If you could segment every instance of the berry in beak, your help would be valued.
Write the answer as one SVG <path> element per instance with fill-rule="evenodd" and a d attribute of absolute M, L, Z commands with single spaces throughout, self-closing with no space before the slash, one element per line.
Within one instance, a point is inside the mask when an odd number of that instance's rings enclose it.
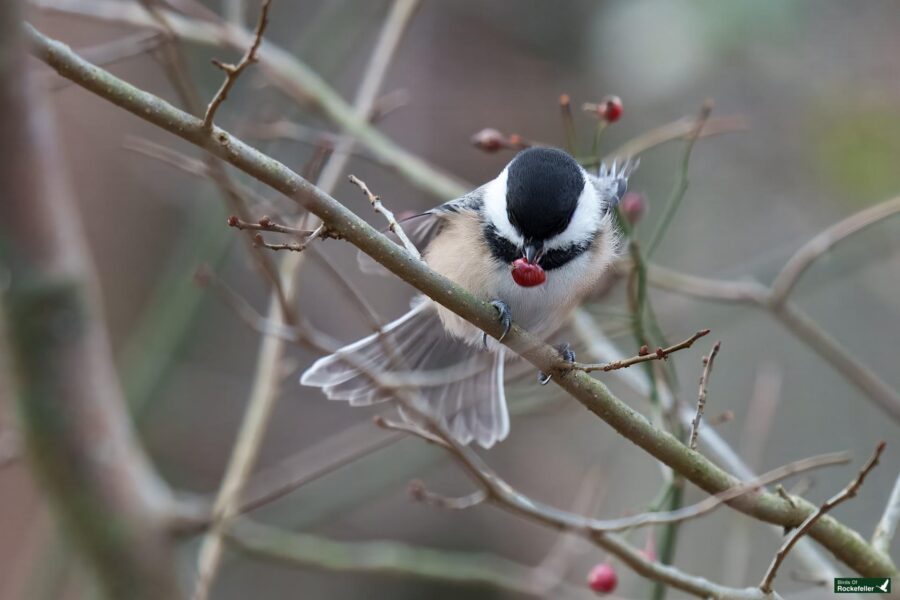
<path fill-rule="evenodd" d="M 543 268 L 539 264 L 530 262 L 525 258 L 519 258 L 512 264 L 512 276 L 517 285 L 524 287 L 533 287 L 544 283 L 546 279 L 546 274 Z"/>

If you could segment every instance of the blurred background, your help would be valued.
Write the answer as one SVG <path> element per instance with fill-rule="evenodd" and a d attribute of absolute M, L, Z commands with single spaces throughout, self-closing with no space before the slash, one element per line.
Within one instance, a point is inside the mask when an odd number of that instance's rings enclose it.
<path fill-rule="evenodd" d="M 894 2 L 662 1 L 423 1 L 387 70 L 383 91 L 405 100 L 377 125 L 398 144 L 474 187 L 494 177 L 513 152 L 484 153 L 469 138 L 486 126 L 558 147 L 566 144 L 557 98 L 570 95 L 581 148 L 588 151 L 596 120 L 579 107 L 613 93 L 623 98 L 624 116 L 601 135 L 601 151 L 611 151 L 633 137 L 698 111 L 705 98 L 715 99 L 714 116 L 744 116 L 747 129 L 698 140 L 690 164 L 690 187 L 653 261 L 683 272 L 717 279 L 769 281 L 798 247 L 832 222 L 900 193 L 900 7 Z M 235 232 L 224 224 L 229 211 L 209 181 L 122 147 L 144 139 L 199 158 L 199 152 L 34 65 L 53 94 L 60 138 L 100 275 L 106 314 L 126 394 L 150 454 L 173 487 L 206 495 L 216 492 L 248 398 L 261 338 L 212 290 L 194 285 L 194 273 L 204 265 L 262 312 L 269 293 Z M 723 342 L 709 390 L 707 417 L 735 414 L 715 429 L 753 469 L 761 472 L 812 454 L 848 449 L 855 463 L 801 477 L 808 499 L 821 502 L 846 484 L 880 438 L 890 442 L 883 462 L 857 498 L 836 510 L 834 516 L 869 537 L 900 467 L 898 426 L 851 383 L 762 309 L 746 305 L 710 302 L 650 289 L 662 330 L 674 342 L 707 327 L 713 335 L 672 358 L 685 402 L 694 403 L 702 356 L 716 338 Z M 317 355 L 292 345 L 284 361 L 282 394 L 264 441 L 258 471 L 288 463 L 318 475 L 303 487 L 253 513 L 262 522 L 345 541 L 389 539 L 453 551 L 494 554 L 528 565 L 541 565 L 559 534 L 486 505 L 453 513 L 408 500 L 406 485 L 413 478 L 447 494 L 468 494 L 472 485 L 447 455 L 415 438 L 388 444 L 365 411 L 326 401 L 319 391 L 297 386 L 297 376 Z M 552 387 L 539 388 L 530 374 L 508 386 L 514 413 L 510 438 L 482 456 L 511 483 L 533 498 L 571 509 L 581 489 L 594 490 L 587 512 L 606 519 L 643 510 L 661 488 L 660 469 L 653 459 Z M 894 218 L 849 238 L 814 264 L 792 298 L 857 360 L 900 390 L 897 345 L 900 322 L 900 220 Z M 21 462 L 0 470 L 0 592 L 10 599 L 91 598 L 90 584 Z M 266 37 L 314 69 L 346 98 L 352 98 L 390 4 L 382 0 L 287 1 L 275 0 Z M 230 550 L 213 590 L 212 598 L 514 598 L 522 594 L 493 588 L 378 574 L 344 573 L 265 561 Z M 270 84 L 262 68 L 250 67 L 218 115 L 218 122 L 302 173 L 317 152 L 310 140 L 335 128 L 313 105 L 294 102 Z M 679 529 L 675 565 L 729 585 L 754 585 L 781 541 L 770 527 L 725 508 Z M 347 343 L 369 331 L 358 310 L 314 256 L 305 262 L 300 282 L 298 311 L 320 329 Z M 678 177 L 685 144 L 676 141 L 646 152 L 629 188 L 644 195 L 649 209 L 636 228 L 638 239 L 648 238 Z M 399 280 L 360 274 L 350 245 L 328 240 L 319 246 L 387 320 L 404 312 L 413 291 Z M 348 165 L 396 213 L 426 209 L 441 201 L 382 166 L 363 147 Z M 33 8 L 29 17 L 39 29 L 79 49 L 89 48 L 136 30 L 126 25 Z M 589 310 L 625 356 L 636 353 L 621 284 Z M 178 98 L 151 52 L 108 65 L 116 75 L 174 102 Z M 563 579 L 573 589 L 548 591 L 545 597 L 591 597 L 584 581 L 590 568 L 609 557 L 594 547 L 577 548 L 566 558 Z M 190 73 L 207 100 L 222 80 L 209 58 L 236 60 L 237 52 L 185 43 Z M 804 575 L 804 565 L 790 558 L 779 589 L 796 597 L 823 598 L 831 592 L 791 579 L 789 571 Z M 621 598 L 648 598 L 652 585 L 615 562 Z M 361 194 L 342 177 L 333 196 L 381 228 Z M 252 181 L 241 179 L 268 203 L 251 206 L 254 215 L 287 214 L 291 207 Z M 301 125 L 304 140 L 268 139 L 262 125 L 283 119 Z M 601 376 L 630 406 L 647 413 L 648 401 L 612 374 Z M 186 540 L 181 552 L 187 574 L 194 561 L 198 543 Z M 656 544 L 643 529 L 631 535 L 634 544 Z M 318 469 L 354 452 L 359 455 L 345 466 Z M 698 501 L 704 494 L 688 484 L 685 501 Z M 247 23 L 255 22 L 257 4 L 247 2 Z M 3 407 L 2 423 L 12 423 L 12 407 Z M 222 2 L 207 0 L 208 9 L 222 14 Z"/>

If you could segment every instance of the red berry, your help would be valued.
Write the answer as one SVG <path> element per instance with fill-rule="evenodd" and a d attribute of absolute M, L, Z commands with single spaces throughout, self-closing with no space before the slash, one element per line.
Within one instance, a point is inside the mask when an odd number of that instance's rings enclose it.
<path fill-rule="evenodd" d="M 227 224 L 231 227 L 237 227 L 239 223 L 239 219 L 236 216 L 232 215 L 233 216 L 229 216 L 227 220 Z"/>
<path fill-rule="evenodd" d="M 595 566 L 590 572 L 588 576 L 588 583 L 590 588 L 597 593 L 609 593 L 614 591 L 617 586 L 618 580 L 617 574 L 613 566 L 608 563 L 602 563 Z"/>
<path fill-rule="evenodd" d="M 542 284 L 546 279 L 546 273 L 540 265 L 527 262 L 525 258 L 520 258 L 513 262 L 512 275 L 513 279 L 519 286 L 526 287 L 532 287 Z"/>
<path fill-rule="evenodd" d="M 623 107 L 621 99 L 619 97 L 610 95 L 603 98 L 599 104 L 598 111 L 601 117 L 610 123 L 617 121 L 621 118 L 623 111 Z"/>

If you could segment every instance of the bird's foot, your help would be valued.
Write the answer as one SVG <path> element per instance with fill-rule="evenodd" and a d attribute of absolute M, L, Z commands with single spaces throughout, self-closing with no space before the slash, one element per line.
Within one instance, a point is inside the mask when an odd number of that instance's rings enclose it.
<path fill-rule="evenodd" d="M 558 345 L 555 347 L 559 353 L 562 360 L 568 363 L 574 363 L 576 358 L 575 354 L 568 343 L 564 343 Z M 553 374 L 549 374 L 539 371 L 538 376 L 538 383 L 541 385 L 546 385 L 550 380 Z"/>
<path fill-rule="evenodd" d="M 503 332 L 497 341 L 502 341 L 510 330 L 512 322 L 512 315 L 509 307 L 503 300 L 495 299 L 489 303 L 498 311 L 498 318 L 503 328 Z M 487 350 L 487 333 L 483 331 L 483 345 Z"/>

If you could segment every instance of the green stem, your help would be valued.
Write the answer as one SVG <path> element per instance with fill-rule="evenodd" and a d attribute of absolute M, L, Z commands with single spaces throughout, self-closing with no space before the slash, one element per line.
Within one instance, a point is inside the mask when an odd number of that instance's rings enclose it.
<path fill-rule="evenodd" d="M 680 205 L 688 188 L 688 175 L 690 159 L 694 146 L 712 110 L 712 102 L 706 102 L 701 109 L 694 131 L 686 143 L 681 165 L 673 190 L 665 206 L 662 216 L 647 245 L 647 258 L 651 257 L 656 250 Z"/>

